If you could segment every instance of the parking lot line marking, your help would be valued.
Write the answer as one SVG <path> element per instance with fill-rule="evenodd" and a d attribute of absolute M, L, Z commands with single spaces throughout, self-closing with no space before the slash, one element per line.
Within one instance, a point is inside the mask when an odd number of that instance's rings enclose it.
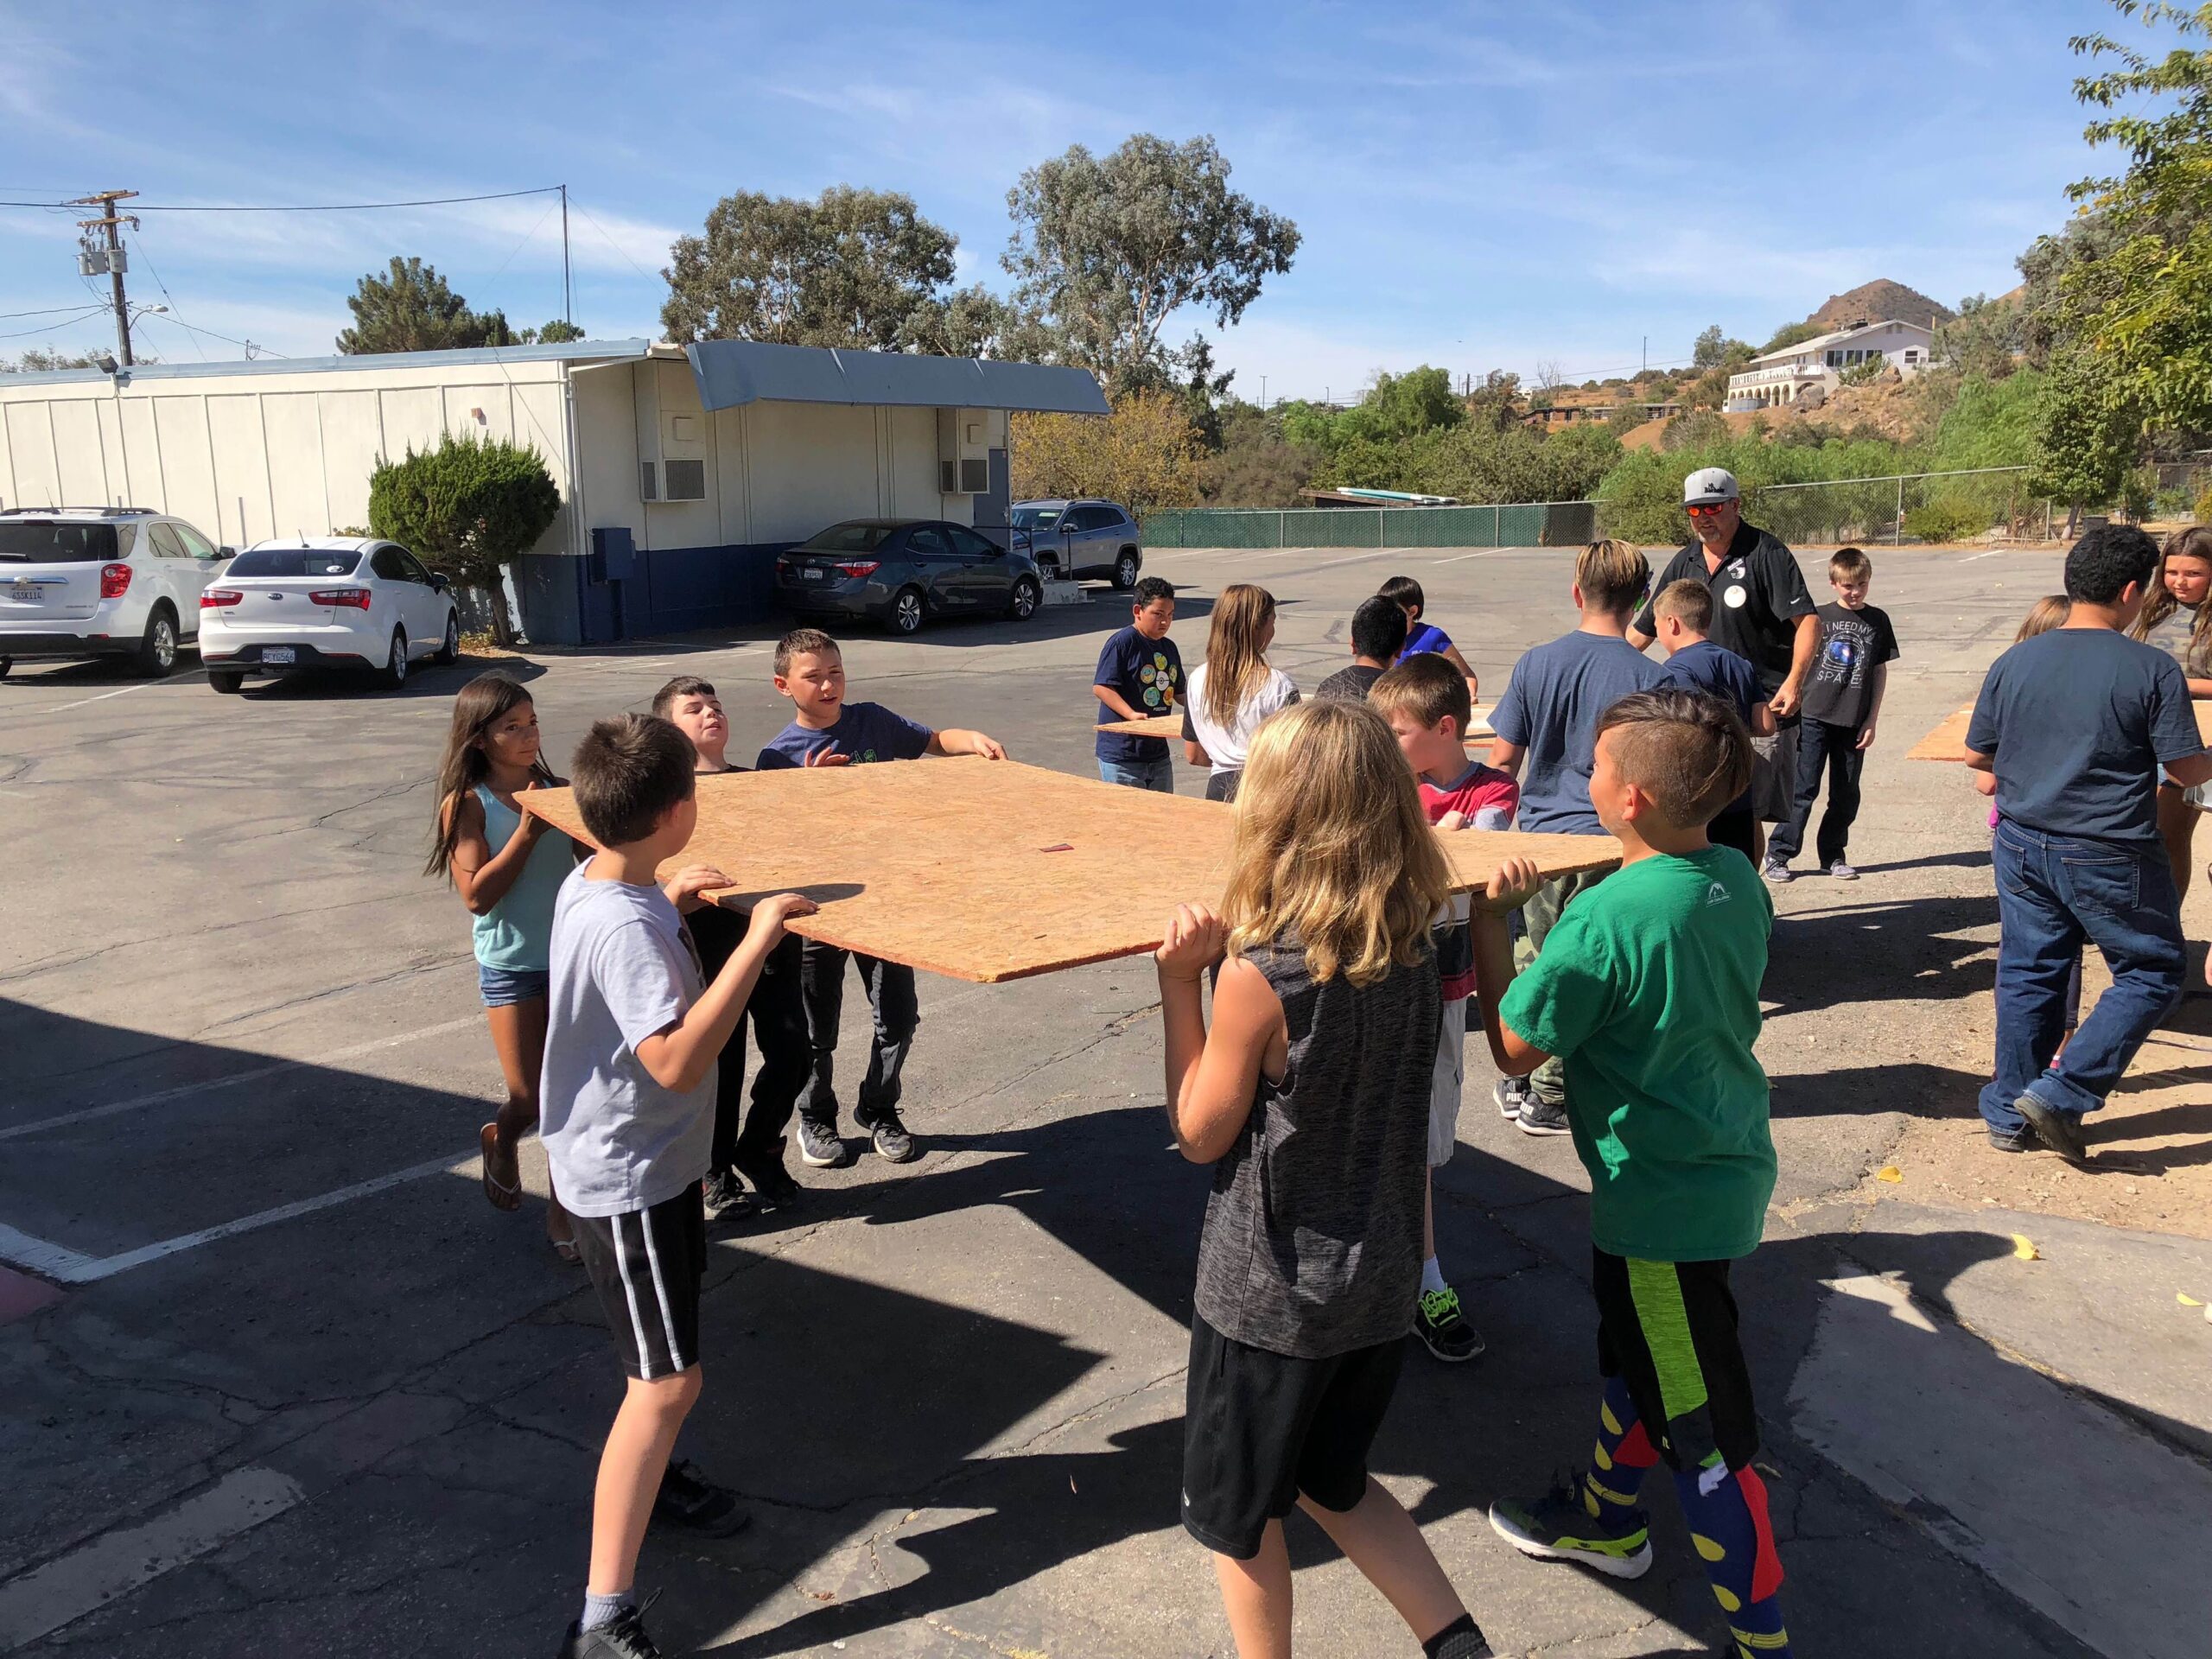
<path fill-rule="evenodd" d="M 0 1649 L 10 1650 L 38 1640 L 179 1567 L 205 1556 L 245 1531 L 300 1504 L 307 1496 L 297 1482 L 274 1469 L 250 1466 L 232 1471 L 205 1491 L 134 1527 L 112 1530 L 0 1586 Z"/>
<path fill-rule="evenodd" d="M 106 1257 L 92 1257 L 0 1225 L 0 1259 L 67 1285 L 88 1284 L 208 1244 L 340 1205 L 435 1174 L 458 1173 L 477 1164 L 481 1152 L 473 1146 L 466 1154 L 432 1160 L 334 1191 Z"/>
<path fill-rule="evenodd" d="M 0 1129 L 0 1142 L 167 1103 L 231 1085 L 251 1083 L 291 1070 L 329 1065 L 480 1025 L 480 1018 L 464 1017 L 415 1031 L 341 1048 L 311 1059 L 286 1059 L 193 1084 L 183 1084 L 122 1101 L 103 1103 Z"/>
<path fill-rule="evenodd" d="M 1500 548 L 1486 548 L 1470 552 L 1459 554 L 1446 558 L 1431 561 L 1433 564 L 1441 565 L 1492 556 L 1510 550 Z"/>
<path fill-rule="evenodd" d="M 118 696 L 192 677 L 204 671 L 194 669 L 174 674 L 157 681 L 145 681 L 89 697 L 45 708 L 6 711 L 35 714 L 51 714 L 67 711 Z"/>

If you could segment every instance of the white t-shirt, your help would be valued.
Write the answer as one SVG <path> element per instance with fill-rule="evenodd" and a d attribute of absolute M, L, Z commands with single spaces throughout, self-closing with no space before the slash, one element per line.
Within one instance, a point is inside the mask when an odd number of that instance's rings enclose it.
<path fill-rule="evenodd" d="M 1206 753 L 1215 774 L 1243 771 L 1252 734 L 1270 716 L 1299 700 L 1300 694 L 1294 683 L 1281 671 L 1270 668 L 1226 728 L 1216 723 L 1208 714 L 1205 689 L 1208 664 L 1203 664 L 1189 671 L 1184 707 L 1187 728 Z"/>
<path fill-rule="evenodd" d="M 671 1026 L 703 992 L 701 970 L 677 911 L 657 885 L 587 880 L 588 861 L 567 876 L 557 896 L 551 935 L 548 1027 L 541 1084 L 540 1135 L 561 1203 L 573 1214 L 594 1218 L 634 1212 L 670 1199 L 705 1175 L 710 1154 L 717 1080 L 712 1067 L 696 1089 L 681 1094 L 658 1084 L 636 1057 L 639 1043 Z"/>

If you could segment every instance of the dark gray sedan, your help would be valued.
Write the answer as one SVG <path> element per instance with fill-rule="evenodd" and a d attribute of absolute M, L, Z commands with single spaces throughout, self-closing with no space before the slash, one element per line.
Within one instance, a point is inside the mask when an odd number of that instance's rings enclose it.
<path fill-rule="evenodd" d="M 1027 552 L 1004 550 L 972 529 L 946 521 L 877 518 L 848 520 L 831 525 L 777 558 L 775 584 L 778 601 L 803 618 L 868 618 L 897 632 L 912 634 L 928 619 L 947 616 L 1006 616 L 1026 620 L 1040 603 L 1043 588 L 1036 563 Z"/>

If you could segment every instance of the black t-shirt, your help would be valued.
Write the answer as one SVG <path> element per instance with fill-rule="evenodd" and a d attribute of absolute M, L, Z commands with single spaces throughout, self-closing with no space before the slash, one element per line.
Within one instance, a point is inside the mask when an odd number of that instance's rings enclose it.
<path fill-rule="evenodd" d="M 1872 710 L 1875 668 L 1901 655 L 1887 613 L 1869 605 L 1854 611 L 1837 602 L 1818 607 L 1821 632 L 1814 666 L 1802 690 L 1802 717 L 1855 730 L 1863 728 Z"/>
<path fill-rule="evenodd" d="M 1747 523 L 1742 523 L 1719 569 L 1708 571 L 1702 543 L 1694 540 L 1676 554 L 1652 587 L 1653 596 L 1676 580 L 1693 579 L 1707 586 L 1713 597 L 1713 620 L 1707 634 L 1714 642 L 1751 661 L 1758 674 L 1763 692 L 1770 698 L 1788 677 L 1791 666 L 1796 619 L 1815 614 L 1816 608 L 1794 556 L 1780 539 Z M 1638 635 L 1656 635 L 1649 600 L 1630 624 Z"/>
<path fill-rule="evenodd" d="M 1316 700 L 1331 701 L 1364 702 L 1374 684 L 1387 670 L 1355 663 L 1330 675 L 1320 683 L 1315 692 Z"/>

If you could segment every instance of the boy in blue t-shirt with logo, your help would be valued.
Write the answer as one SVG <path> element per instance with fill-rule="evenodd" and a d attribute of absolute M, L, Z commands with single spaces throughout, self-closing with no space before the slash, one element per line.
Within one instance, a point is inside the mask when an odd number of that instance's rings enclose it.
<path fill-rule="evenodd" d="M 809 1079 L 798 1103 L 800 1157 L 810 1167 L 842 1168 L 854 1162 L 854 1154 L 837 1133 L 833 1071 L 848 956 L 859 969 L 873 1009 L 874 1028 L 868 1066 L 855 1099 L 855 1122 L 869 1135 L 874 1152 L 893 1164 L 911 1161 L 920 1150 L 898 1115 L 901 1071 L 918 1019 L 914 969 L 807 938 L 803 947 L 800 972 L 811 1058 Z M 848 702 L 841 648 L 833 638 L 820 630 L 803 627 L 782 636 L 774 656 L 774 684 L 794 702 L 794 719 L 761 749 L 755 762 L 760 771 L 915 760 L 928 755 L 973 754 L 996 760 L 1007 758 L 1003 747 L 982 732 L 959 728 L 930 729 L 874 702 Z"/>
<path fill-rule="evenodd" d="M 1097 724 L 1179 714 L 1184 675 L 1177 647 L 1166 638 L 1174 616 L 1174 588 L 1162 578 L 1145 577 L 1133 590 L 1133 621 L 1107 639 L 1097 662 L 1091 690 L 1100 707 Z M 1166 740 L 1102 731 L 1096 735 L 1096 753 L 1103 782 L 1173 794 L 1173 769 Z"/>
<path fill-rule="evenodd" d="M 1758 1427 L 1729 1278 L 1731 1263 L 1757 1248 L 1776 1178 L 1766 1077 L 1754 1055 L 1773 908 L 1764 884 L 1738 850 L 1710 845 L 1705 826 L 1750 780 L 1750 735 L 1735 713 L 1710 696 L 1671 689 L 1634 693 L 1613 702 L 1600 719 L 1587 791 L 1594 811 L 1623 846 L 1621 868 L 1564 912 L 1535 960 L 1514 979 L 1505 918 L 1538 885 L 1533 863 L 1510 860 L 1474 900 L 1478 987 L 1492 1057 L 1502 1072 L 1525 1074 L 1554 1056 L 1564 1062 L 1571 1132 L 1589 1177 L 1602 1393 L 1593 1465 L 1542 1498 L 1493 1504 L 1492 1528 L 1525 1555 L 1581 1563 L 1614 1578 L 1640 1578 L 1651 1565 L 1647 1516 L 1637 1503 L 1643 1476 L 1665 1459 L 1736 1651 L 1785 1659 L 1789 1648 L 1777 1597 L 1783 1578 L 1755 1458 Z"/>

